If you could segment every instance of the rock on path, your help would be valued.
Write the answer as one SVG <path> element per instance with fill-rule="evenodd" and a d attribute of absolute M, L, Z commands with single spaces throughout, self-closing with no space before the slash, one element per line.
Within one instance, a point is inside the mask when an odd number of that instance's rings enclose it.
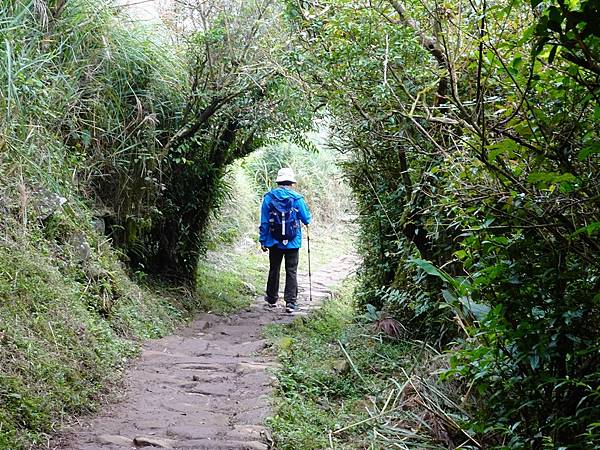
<path fill-rule="evenodd" d="M 271 322 L 283 323 L 291 321 L 295 316 L 309 313 L 332 295 L 331 289 L 351 274 L 355 267 L 357 259 L 353 254 L 336 260 L 312 275 L 313 303 L 308 303 L 308 279 L 305 273 L 299 275 L 301 298 L 299 311 L 292 316 L 285 314 L 282 304 L 273 310 L 265 308 L 261 297 L 248 309 L 230 317 L 202 314 L 188 327 L 171 336 L 144 343 L 142 356 L 125 373 L 126 392 L 122 401 L 107 406 L 86 424 L 67 430 L 54 449 L 97 450 L 142 448 L 263 450 L 270 448 L 270 438 L 264 422 L 271 412 L 269 404 L 274 377 L 267 369 L 276 367 L 273 357 L 263 354 L 266 343 L 261 336 L 262 327 Z"/>

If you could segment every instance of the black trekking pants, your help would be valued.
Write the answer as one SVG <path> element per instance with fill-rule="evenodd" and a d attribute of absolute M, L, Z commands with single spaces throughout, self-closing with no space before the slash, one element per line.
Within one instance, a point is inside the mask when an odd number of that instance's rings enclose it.
<path fill-rule="evenodd" d="M 299 259 L 299 249 L 281 249 L 275 246 L 269 248 L 269 258 L 270 266 L 266 292 L 266 301 L 272 304 L 276 303 L 278 299 L 278 295 L 280 278 L 280 270 L 282 261 L 285 257 L 285 269 L 286 275 L 285 284 L 284 299 L 287 305 L 292 304 L 296 305 L 298 293 L 297 270 Z"/>

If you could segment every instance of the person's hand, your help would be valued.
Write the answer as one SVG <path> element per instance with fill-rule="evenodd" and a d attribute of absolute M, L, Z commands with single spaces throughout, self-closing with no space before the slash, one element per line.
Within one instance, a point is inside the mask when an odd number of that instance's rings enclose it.
<path fill-rule="evenodd" d="M 261 244 L 261 249 L 263 252 L 267 252 L 268 250 L 268 248 L 266 246 L 262 245 Z"/>

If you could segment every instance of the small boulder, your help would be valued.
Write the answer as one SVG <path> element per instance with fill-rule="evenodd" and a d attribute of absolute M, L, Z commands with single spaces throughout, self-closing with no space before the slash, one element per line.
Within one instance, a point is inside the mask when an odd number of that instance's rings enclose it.
<path fill-rule="evenodd" d="M 133 442 L 137 447 L 141 447 L 148 446 L 160 448 L 174 448 L 177 441 L 171 439 L 150 437 L 148 436 L 138 436 L 134 438 Z"/>
<path fill-rule="evenodd" d="M 95 217 L 92 221 L 92 226 L 95 231 L 100 235 L 104 235 L 106 231 L 106 225 L 104 219 L 100 217 Z"/>
<path fill-rule="evenodd" d="M 102 435 L 98 435 L 96 438 L 97 442 L 103 444 L 108 444 L 112 445 L 123 446 L 134 447 L 134 443 L 132 439 L 123 436 L 115 435 L 111 435 L 106 434 Z"/>
<path fill-rule="evenodd" d="M 73 253 L 75 258 L 79 261 L 86 261 L 90 258 L 91 254 L 91 248 L 88 242 L 84 233 L 79 231 L 72 234 L 69 239 L 69 242 L 73 248 Z"/>
<path fill-rule="evenodd" d="M 334 361 L 332 368 L 333 373 L 335 374 L 342 375 L 348 373 L 350 366 L 347 360 L 345 359 L 341 359 Z"/>
<path fill-rule="evenodd" d="M 53 192 L 43 189 L 39 189 L 33 193 L 34 202 L 39 218 L 45 220 L 59 211 L 62 210 L 62 206 L 67 202 L 67 199 Z"/>

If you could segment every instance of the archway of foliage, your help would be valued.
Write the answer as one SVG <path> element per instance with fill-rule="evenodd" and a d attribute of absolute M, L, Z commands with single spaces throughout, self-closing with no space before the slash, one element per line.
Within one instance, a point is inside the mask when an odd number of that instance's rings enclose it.
<path fill-rule="evenodd" d="M 414 336 L 423 336 L 442 345 L 452 342 L 456 352 L 449 375 L 467 382 L 474 419 L 463 426 L 489 447 L 532 448 L 563 446 L 590 448 L 599 444 L 600 326 L 600 181 L 599 176 L 600 13 L 597 2 L 531 1 L 448 2 L 327 0 L 287 2 L 289 22 L 297 34 L 296 45 L 288 55 L 289 69 L 317 105 L 325 103 L 337 135 L 332 145 L 351 155 L 344 167 L 357 197 L 362 228 L 362 252 L 365 262 L 360 274 L 362 303 L 372 303 L 398 317 Z"/>
<path fill-rule="evenodd" d="M 8 119 L 2 123 L 4 158 L 8 166 L 20 165 L 26 186 L 38 185 L 64 195 L 74 182 L 94 204 L 95 213 L 105 221 L 113 242 L 126 251 L 134 268 L 193 284 L 202 235 L 210 212 L 224 195 L 222 179 L 226 166 L 280 133 L 294 134 L 294 130 L 306 127 L 309 118 L 281 75 L 277 62 L 287 42 L 281 31 L 281 8 L 275 1 L 263 0 L 251 2 L 220 0 L 188 3 L 181 11 L 184 27 L 164 28 L 156 32 L 139 25 L 127 25 L 128 20 L 112 2 L 14 0 L 2 5 L 1 26 L 9 38 L 2 49 L 2 78 L 8 88 L 0 103 Z M 29 162 L 47 160 L 47 167 Z M 57 172 L 65 179 L 58 182 Z"/>
<path fill-rule="evenodd" d="M 135 263 L 147 270 L 193 283 L 203 235 L 211 210 L 219 204 L 225 192 L 222 182 L 226 167 L 234 161 L 248 154 L 279 133 L 291 134 L 306 127 L 310 116 L 303 113 L 298 97 L 289 90 L 277 63 L 286 43 L 281 32 L 281 9 L 274 1 L 266 0 L 249 2 L 232 0 L 217 0 L 208 2 L 192 2 L 186 5 L 186 23 L 193 24 L 191 31 L 183 33 L 181 37 L 185 43 L 188 78 L 185 103 L 178 118 L 179 128 L 169 135 L 162 150 L 162 178 L 160 182 L 160 194 L 156 206 L 157 211 L 147 229 L 134 228 L 133 235 L 124 238 L 141 250 L 135 254 Z"/>
<path fill-rule="evenodd" d="M 194 297 L 165 298 L 135 286 L 119 262 L 113 243 L 128 253 L 133 266 L 193 283 L 201 235 L 208 213 L 222 195 L 221 177 L 226 165 L 270 138 L 266 125 L 277 131 L 301 127 L 308 115 L 300 114 L 290 119 L 281 112 L 298 98 L 288 94 L 274 62 L 284 44 L 269 33 L 277 29 L 278 11 L 273 2 L 200 2 L 190 21 L 201 18 L 202 25 L 181 35 L 162 27 L 148 27 L 127 17 L 112 1 L 72 0 L 11 0 L 0 3 L 0 212 L 1 269 L 0 274 L 0 448 L 26 448 L 44 441 L 65 417 L 93 409 L 99 393 L 134 352 L 134 341 L 166 334 L 188 309 L 195 309 Z"/>

